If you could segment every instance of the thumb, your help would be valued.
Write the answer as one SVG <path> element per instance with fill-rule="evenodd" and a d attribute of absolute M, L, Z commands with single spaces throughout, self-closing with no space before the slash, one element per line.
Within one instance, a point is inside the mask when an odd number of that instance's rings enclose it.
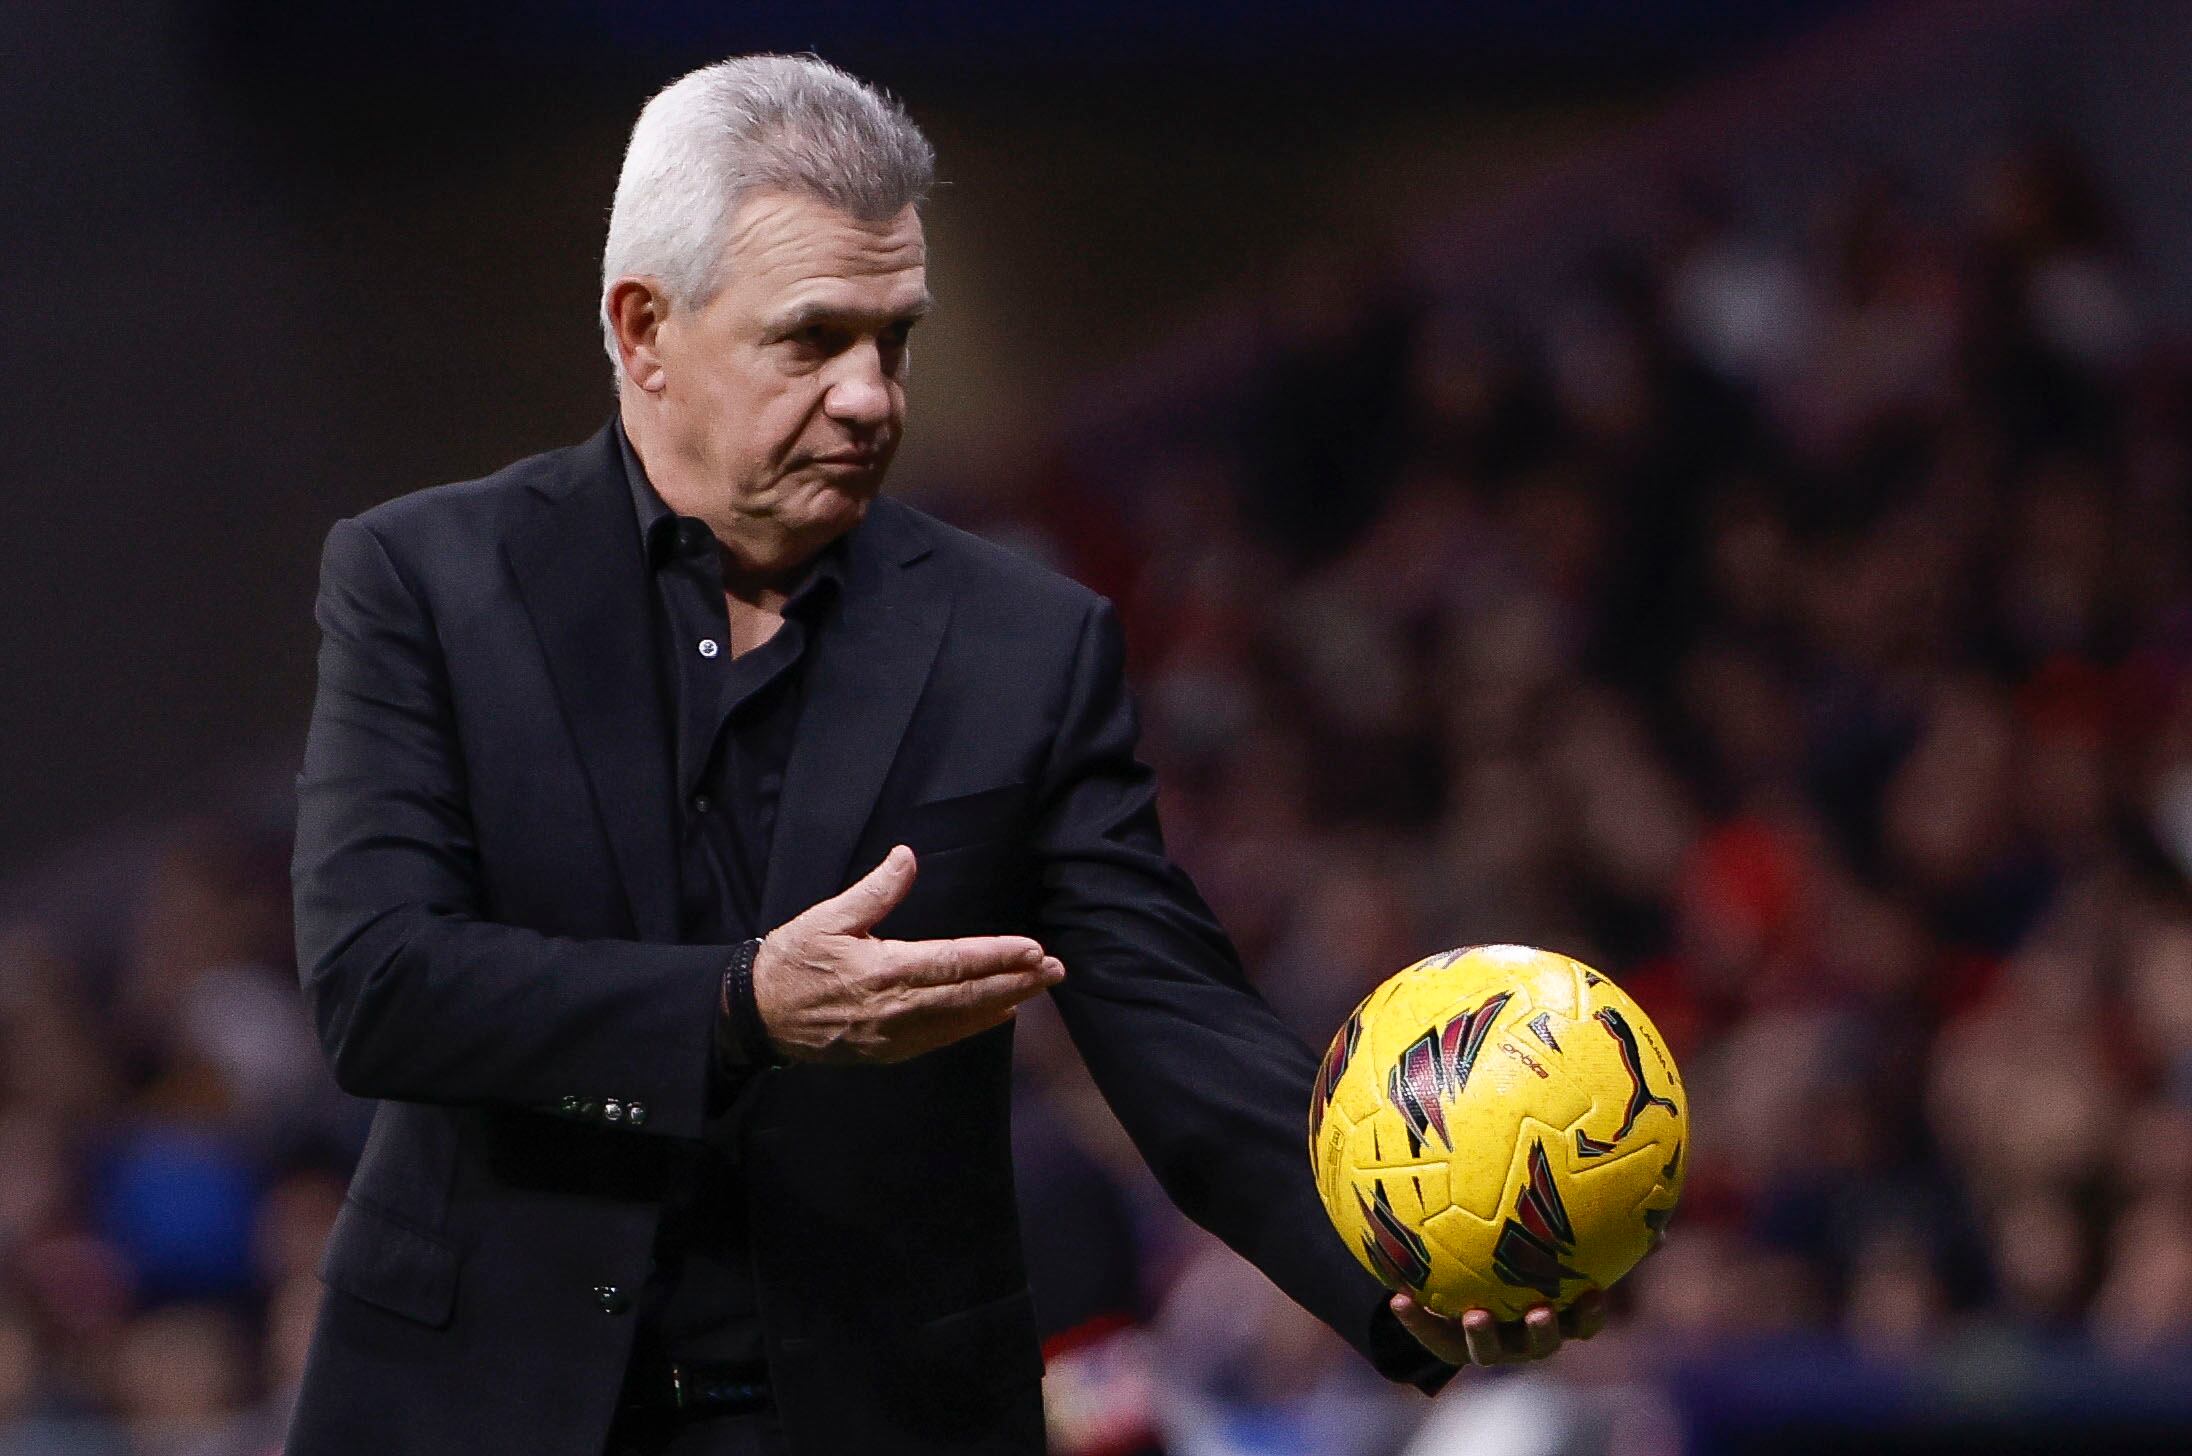
<path fill-rule="evenodd" d="M 817 904 L 806 914 L 816 928 L 830 934 L 865 935 L 905 898 L 914 881 L 917 868 L 916 857 L 908 847 L 897 845 L 862 879 L 830 899 Z"/>

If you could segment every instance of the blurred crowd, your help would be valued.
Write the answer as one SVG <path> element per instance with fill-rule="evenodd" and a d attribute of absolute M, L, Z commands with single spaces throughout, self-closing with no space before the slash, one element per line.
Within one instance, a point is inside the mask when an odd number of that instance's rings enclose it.
<path fill-rule="evenodd" d="M 323 1065 L 296 988 L 287 889 L 287 845 L 279 829 L 225 813 L 175 826 L 161 836 L 144 873 L 113 908 L 95 907 L 91 933 L 25 924 L 0 935 L 0 1453 L 9 1456 L 260 1456 L 277 1451 L 319 1294 L 316 1265 L 371 1110 L 337 1091 Z"/>
<path fill-rule="evenodd" d="M 1016 494 L 1046 504 L 1007 526 L 1117 597 L 1128 618 L 1149 753 L 1164 774 L 1166 830 L 1276 1006 L 1318 1050 L 1361 995 L 1395 970 L 1443 946 L 1511 940 L 1555 947 L 1612 972 L 1651 1012 L 1686 1070 L 1695 1132 L 1691 1180 L 1667 1247 L 1634 1275 L 1619 1330 L 1530 1377 L 1462 1381 L 1414 1451 L 1685 1450 L 1669 1372 L 1709 1353 L 1809 1340 L 1888 1368 L 2028 1359 L 2061 1353 L 2132 1365 L 2192 1353 L 2192 405 L 2187 361 L 2141 317 L 2137 263 L 2095 182 L 2070 150 L 2043 141 L 2000 157 L 1944 196 L 1880 174 L 1857 177 L 1785 235 L 1705 190 L 1671 186 L 1649 229 L 1595 255 L 1551 304 L 1504 310 L 1405 288 L 1355 260 L 1311 259 L 1270 290 L 1253 371 L 1216 408 L 1228 429 L 1152 456 L 1124 500 L 1090 512 L 1091 482 Z M 1396 1424 L 1332 1342 L 1317 1340 L 1239 1264 L 1153 1215 L 1146 1268 L 1154 1418 L 1181 1452 L 1394 1450 Z M 1065 1052 L 1029 1060 L 1132 1199 L 1156 1207 Z"/>
<path fill-rule="evenodd" d="M 1754 227 L 1739 203 L 1677 186 L 1645 235 L 1608 248 L 1552 303 L 1513 311 L 1460 301 L 1337 253 L 1305 260 L 1265 290 L 1258 345 L 1201 432 L 1145 453 L 1129 479 L 1092 480 L 1072 459 L 983 497 L 968 523 L 1048 556 L 1120 603 L 1171 844 L 1232 932 L 1263 992 L 1316 1049 L 1369 987 L 1433 949 L 1494 940 L 1547 944 L 1614 974 L 1648 1009 L 1686 1069 L 1695 1138 L 1687 1196 L 1665 1248 L 1624 1284 L 1617 1327 L 1539 1372 L 1463 1378 L 1435 1405 L 1386 1388 L 1244 1265 L 1170 1214 L 1043 1011 L 1024 1016 L 1019 1146 L 1031 1265 L 1050 1341 L 1054 1444 L 1064 1454 L 1682 1451 L 1682 1367 L 1794 1339 L 1904 1369 L 1960 1352 L 2060 1352 L 2137 1367 L 2192 1345 L 2192 368 L 2141 316 L 2137 265 L 2099 189 L 2066 149 L 2039 143 L 1985 168 L 1949 197 L 1865 176 L 1790 233 Z M 295 993 L 281 834 L 220 815 L 177 827 L 112 912 L 103 953 L 35 922 L 0 937 L 0 1453 L 274 1453 L 318 1291 L 312 1271 L 370 1110 L 331 1087 Z"/>

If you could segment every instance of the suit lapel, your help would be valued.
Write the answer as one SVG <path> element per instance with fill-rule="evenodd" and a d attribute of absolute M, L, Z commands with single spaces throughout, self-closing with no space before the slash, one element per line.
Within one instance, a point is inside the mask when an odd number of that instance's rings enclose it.
<path fill-rule="evenodd" d="M 641 940 L 674 941 L 677 934 L 675 846 L 672 841 L 672 783 L 652 633 L 651 608 L 637 526 L 612 425 L 566 455 L 565 471 L 532 487 L 537 495 L 506 541 L 506 554 L 544 653 L 567 726 L 584 766 Z"/>
<path fill-rule="evenodd" d="M 673 942 L 677 935 L 674 781 L 652 635 L 651 604 L 634 517 L 612 426 L 568 454 L 563 472 L 532 487 L 537 497 L 512 530 L 505 549 L 592 790 L 640 939 Z M 838 610 L 807 669 L 806 699 L 786 773 L 763 887 L 762 929 L 772 928 L 842 888 L 858 842 L 927 680 L 950 614 L 948 596 L 920 565 L 930 550 L 917 516 L 881 499 L 849 540 L 846 578 Z"/>
<path fill-rule="evenodd" d="M 851 539 L 839 617 L 823 634 L 809 671 L 806 698 L 783 785 L 762 896 L 763 929 L 771 928 L 842 889 L 853 866 L 850 861 L 925 685 L 949 617 L 949 600 L 933 573 L 919 568 L 929 549 L 916 517 L 887 500 L 878 500 Z"/>
<path fill-rule="evenodd" d="M 806 671 L 805 698 L 785 774 L 762 890 L 760 930 L 772 929 L 844 887 L 851 860 L 926 684 L 950 615 L 949 598 L 935 572 L 918 567 L 930 549 L 918 518 L 887 500 L 879 500 L 848 542 L 847 569 L 836 615 L 819 635 Z M 705 1136 L 728 1151 L 743 1147 L 741 1130 L 769 1126 L 779 1118 L 805 1078 L 833 1075 L 821 1068 L 795 1067 L 781 1075 L 750 1080 L 731 1110 Z"/>

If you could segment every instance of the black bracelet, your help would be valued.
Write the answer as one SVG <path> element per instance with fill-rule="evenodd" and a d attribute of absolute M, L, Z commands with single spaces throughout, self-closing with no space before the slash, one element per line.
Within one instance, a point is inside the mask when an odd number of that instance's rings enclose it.
<path fill-rule="evenodd" d="M 769 1037 L 759 1012 L 753 982 L 753 966 L 763 943 L 760 937 L 743 941 L 735 950 L 724 979 L 723 1007 L 728 1029 L 731 1033 L 728 1063 L 752 1069 L 780 1066 L 785 1061 Z"/>

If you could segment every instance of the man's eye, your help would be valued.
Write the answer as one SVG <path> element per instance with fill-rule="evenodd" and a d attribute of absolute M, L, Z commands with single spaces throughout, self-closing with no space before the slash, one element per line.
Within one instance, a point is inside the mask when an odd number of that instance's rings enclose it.
<path fill-rule="evenodd" d="M 782 336 L 785 346 L 796 354 L 809 357 L 828 357 L 843 348 L 843 341 L 838 330 L 827 324 L 816 324 L 803 327 Z"/>

